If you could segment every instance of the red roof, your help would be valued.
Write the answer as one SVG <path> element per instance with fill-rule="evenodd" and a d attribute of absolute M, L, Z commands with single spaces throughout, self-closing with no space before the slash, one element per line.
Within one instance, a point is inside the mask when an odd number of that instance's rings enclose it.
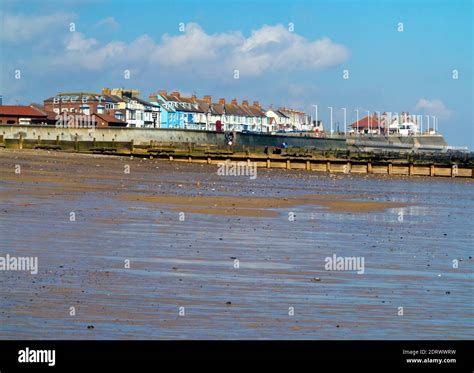
<path fill-rule="evenodd" d="M 357 128 L 357 127 L 361 128 L 365 127 L 369 127 L 369 123 L 371 128 L 375 128 L 379 126 L 379 120 L 376 114 L 375 114 L 371 117 L 369 122 L 369 116 L 366 116 L 361 119 L 360 120 L 355 122 L 350 125 L 353 128 Z"/>
<path fill-rule="evenodd" d="M 31 106 L 25 106 L 5 105 L 0 105 L 0 116 L 7 116 L 30 117 L 46 117 L 46 113 L 45 113 L 38 109 Z"/>
<path fill-rule="evenodd" d="M 91 115 L 93 115 L 97 117 L 103 121 L 110 123 L 117 123 L 126 125 L 128 123 L 108 114 L 102 113 L 95 113 Z"/>

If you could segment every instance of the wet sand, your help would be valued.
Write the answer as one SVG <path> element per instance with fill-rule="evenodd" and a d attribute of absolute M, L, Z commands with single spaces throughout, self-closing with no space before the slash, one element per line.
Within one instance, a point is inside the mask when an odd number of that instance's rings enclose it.
<path fill-rule="evenodd" d="M 474 267 L 472 257 L 474 196 L 472 180 L 390 177 L 367 175 L 332 175 L 292 170 L 258 169 L 258 178 L 217 176 L 217 165 L 201 165 L 135 158 L 98 156 L 37 151 L 0 150 L 0 255 L 38 256 L 39 274 L 0 270 L 0 338 L 103 339 L 261 338 L 296 339 L 411 339 L 465 339 L 474 337 L 472 275 Z M 333 255 L 365 257 L 365 273 L 325 270 L 325 258 Z M 459 260 L 459 268 L 452 268 L 454 259 Z M 16 165 L 21 166 L 21 174 L 14 173 Z M 70 307 L 75 307 L 76 315 L 70 316 Z M 75 213 L 75 221 L 70 221 L 71 212 Z M 403 306 L 403 317 L 397 314 Z"/>
<path fill-rule="evenodd" d="M 298 206 L 314 205 L 326 207 L 329 211 L 346 212 L 370 212 L 392 208 L 397 208 L 406 207 L 406 204 L 390 202 L 362 201 L 352 201 L 348 196 L 328 195 L 307 195 L 296 197 L 274 198 L 259 197 L 203 196 L 132 196 L 126 195 L 119 198 L 132 202 L 147 202 L 157 207 L 165 205 L 176 206 L 185 206 L 181 208 L 172 208 L 173 211 L 185 211 L 193 213 L 201 213 L 222 215 L 237 216 L 271 217 L 279 215 L 277 211 L 268 211 L 268 209 L 286 209 Z"/>

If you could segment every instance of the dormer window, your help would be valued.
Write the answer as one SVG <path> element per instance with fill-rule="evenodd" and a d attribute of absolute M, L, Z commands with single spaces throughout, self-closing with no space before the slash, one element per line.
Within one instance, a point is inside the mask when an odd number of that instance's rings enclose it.
<path fill-rule="evenodd" d="M 80 106 L 80 111 L 85 114 L 88 115 L 90 114 L 90 106 L 86 104 L 84 104 Z"/>

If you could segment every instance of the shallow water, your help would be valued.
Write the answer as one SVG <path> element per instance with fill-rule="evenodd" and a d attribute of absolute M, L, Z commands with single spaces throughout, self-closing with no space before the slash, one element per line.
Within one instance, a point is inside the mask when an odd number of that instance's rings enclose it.
<path fill-rule="evenodd" d="M 0 339 L 111 339 L 220 339 L 470 339 L 474 338 L 473 246 L 474 184 L 469 180 L 331 175 L 303 171 L 259 170 L 257 179 L 218 176 L 215 166 L 53 153 L 1 151 L 0 156 L 0 255 L 38 256 L 39 274 L 16 271 L 0 271 Z M 276 217 L 251 217 L 185 213 L 184 221 L 180 221 L 178 212 L 157 204 L 124 200 L 121 195 L 182 195 L 276 197 L 322 194 L 348 196 L 356 199 L 405 203 L 407 207 L 360 213 L 330 212 L 323 207 L 307 205 L 277 209 Z M 325 259 L 333 255 L 364 258 L 364 273 L 325 270 Z M 14 175 L 13 166 L 18 163 L 24 167 L 21 175 Z M 131 174 L 122 173 L 124 163 L 131 165 Z M 77 220 L 70 222 L 70 212 L 75 212 Z M 295 213 L 295 221 L 289 221 L 289 212 Z M 453 260 L 460 260 L 458 268 L 453 268 Z M 124 260 L 130 260 L 130 268 L 125 268 Z M 70 316 L 70 307 L 75 307 L 75 315 Z M 184 306 L 184 316 L 178 313 Z"/>

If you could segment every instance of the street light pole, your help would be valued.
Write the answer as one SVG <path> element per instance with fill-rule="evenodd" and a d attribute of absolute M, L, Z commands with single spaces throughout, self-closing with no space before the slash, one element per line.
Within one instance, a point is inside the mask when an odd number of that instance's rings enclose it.
<path fill-rule="evenodd" d="M 356 113 L 356 125 L 357 135 L 359 135 L 359 110 L 357 109 L 355 109 Z"/>
<path fill-rule="evenodd" d="M 367 124 L 368 122 L 368 133 L 370 136 L 371 132 L 371 124 L 370 111 L 367 111 L 368 115 L 367 119 L 368 118 Z"/>
<path fill-rule="evenodd" d="M 333 109 L 332 107 L 328 107 L 330 110 L 330 128 L 331 138 L 333 134 Z"/>
<path fill-rule="evenodd" d="M 315 109 L 315 123 L 317 127 L 318 125 L 318 105 L 312 105 Z"/>
<path fill-rule="evenodd" d="M 380 123 L 381 119 L 380 115 L 380 111 L 376 112 L 378 113 L 378 121 L 377 119 L 378 127 L 378 135 L 382 134 L 380 132 L 381 127 L 380 129 Z"/>
<path fill-rule="evenodd" d="M 342 109 L 344 113 L 344 132 L 346 138 L 347 136 L 347 115 L 346 110 L 347 112 L 346 108 L 342 108 Z"/>

